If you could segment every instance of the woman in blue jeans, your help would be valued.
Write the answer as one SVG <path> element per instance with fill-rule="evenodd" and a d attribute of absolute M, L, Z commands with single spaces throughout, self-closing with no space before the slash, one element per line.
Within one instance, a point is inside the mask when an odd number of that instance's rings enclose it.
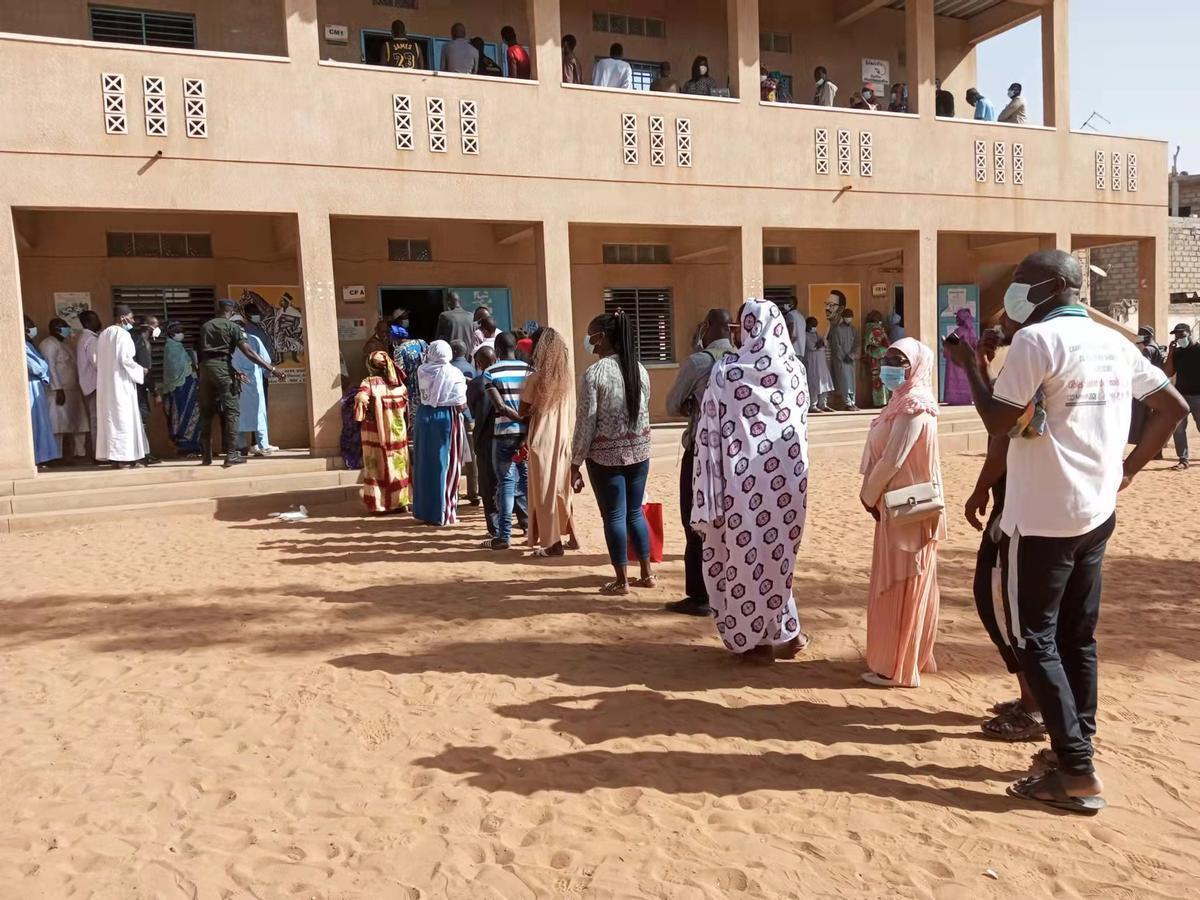
<path fill-rule="evenodd" d="M 645 368 L 639 363 L 632 323 L 622 311 L 597 317 L 589 324 L 584 343 L 585 353 L 600 357 L 585 373 L 580 385 L 573 444 L 571 473 L 575 492 L 582 490 L 583 481 L 580 468 L 585 462 L 602 516 L 607 547 L 616 578 L 600 588 L 603 595 L 626 595 L 632 587 L 652 588 L 657 584 L 650 562 L 650 536 L 642 508 L 646 481 L 650 467 L 649 378 Z M 627 574 L 628 547 L 631 542 L 640 562 L 640 578 L 630 581 Z"/>

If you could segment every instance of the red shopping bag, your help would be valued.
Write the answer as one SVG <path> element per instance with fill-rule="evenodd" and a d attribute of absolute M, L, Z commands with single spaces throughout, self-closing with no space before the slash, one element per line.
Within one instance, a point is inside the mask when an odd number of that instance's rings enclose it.
<path fill-rule="evenodd" d="M 650 540 L 650 558 L 652 562 L 660 564 L 663 560 L 664 539 L 663 510 L 662 503 L 645 503 L 642 508 L 647 523 Z M 638 557 L 631 538 L 628 547 L 628 557 L 630 561 L 636 561 Z"/>

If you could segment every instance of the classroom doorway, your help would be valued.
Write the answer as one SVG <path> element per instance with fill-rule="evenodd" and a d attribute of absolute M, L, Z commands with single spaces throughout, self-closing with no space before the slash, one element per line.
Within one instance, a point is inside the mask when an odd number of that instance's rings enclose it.
<path fill-rule="evenodd" d="M 407 310 L 410 315 L 410 333 L 415 337 L 428 341 L 435 340 L 438 317 L 447 307 L 447 297 L 452 292 L 457 293 L 461 300 L 463 307 L 472 312 L 481 306 L 485 306 L 492 310 L 493 317 L 501 330 L 512 330 L 511 296 L 509 288 L 435 287 L 409 287 L 393 286 L 380 288 L 380 310 L 383 317 L 389 320 L 396 310 Z"/>

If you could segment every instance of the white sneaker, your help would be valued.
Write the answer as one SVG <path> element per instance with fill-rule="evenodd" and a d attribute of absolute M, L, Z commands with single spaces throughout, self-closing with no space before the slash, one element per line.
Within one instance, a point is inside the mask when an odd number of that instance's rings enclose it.
<path fill-rule="evenodd" d="M 256 457 L 264 457 L 268 455 L 268 453 L 264 448 L 254 447 L 250 449 L 250 454 Z"/>
<path fill-rule="evenodd" d="M 280 449 L 278 446 L 267 444 L 261 448 L 265 453 L 270 454 L 276 452 Z"/>

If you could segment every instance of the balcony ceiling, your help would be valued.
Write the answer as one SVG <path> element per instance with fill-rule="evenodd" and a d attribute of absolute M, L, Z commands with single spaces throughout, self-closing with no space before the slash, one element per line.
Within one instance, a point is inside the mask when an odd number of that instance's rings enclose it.
<path fill-rule="evenodd" d="M 968 19 L 993 7 L 1000 5 L 1005 0 L 935 0 L 934 6 L 936 15 L 962 19 Z M 905 9 L 905 0 L 892 0 L 889 6 L 894 9 Z"/>

